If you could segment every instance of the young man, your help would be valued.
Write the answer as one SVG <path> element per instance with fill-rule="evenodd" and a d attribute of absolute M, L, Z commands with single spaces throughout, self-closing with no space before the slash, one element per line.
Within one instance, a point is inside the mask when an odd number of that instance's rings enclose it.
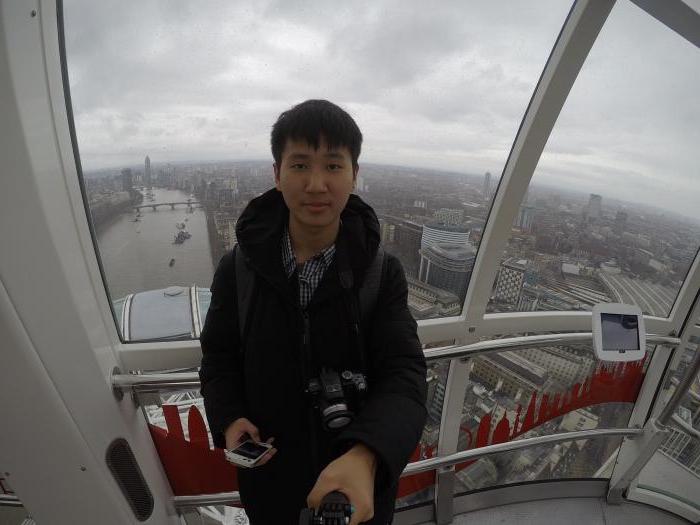
<path fill-rule="evenodd" d="M 407 285 L 400 262 L 388 253 L 382 262 L 381 277 L 371 312 L 364 320 L 360 298 L 363 281 L 377 254 L 380 237 L 378 220 L 373 210 L 356 195 L 351 195 L 357 177 L 362 135 L 354 120 L 342 109 L 326 100 L 308 100 L 281 114 L 271 133 L 276 188 L 252 200 L 237 221 L 237 248 L 222 258 L 211 285 L 212 298 L 202 335 L 201 391 L 215 445 L 232 449 L 249 436 L 258 441 L 274 442 L 274 449 L 256 468 L 238 470 L 241 499 L 252 525 L 286 525 L 298 522 L 301 508 L 318 507 L 324 495 L 335 490 L 345 494 L 355 509 L 351 523 L 388 524 L 392 519 L 398 479 L 421 435 L 425 420 L 426 368 L 414 321 L 407 307 Z M 368 388 L 364 401 L 353 407 L 355 418 L 340 429 L 327 430 L 318 407 L 307 391 L 310 379 L 319 378 L 322 369 L 365 374 Z M 254 282 L 243 328 L 239 326 L 235 258 L 242 257 Z"/>

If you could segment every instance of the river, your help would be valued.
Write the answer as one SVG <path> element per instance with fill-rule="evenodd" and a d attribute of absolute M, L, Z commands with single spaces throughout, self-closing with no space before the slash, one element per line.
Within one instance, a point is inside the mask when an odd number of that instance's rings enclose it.
<path fill-rule="evenodd" d="M 132 222 L 136 215 L 132 210 L 122 214 L 100 228 L 97 234 L 100 255 L 105 272 L 111 299 L 115 300 L 134 292 L 164 288 L 172 285 L 209 287 L 213 276 L 213 267 L 205 211 L 196 207 L 192 213 L 187 213 L 185 205 L 177 205 L 174 210 L 169 206 L 161 206 L 155 211 L 151 208 L 142 208 L 139 222 Z M 191 196 L 178 190 L 153 188 L 154 204 L 166 202 L 185 202 Z M 177 232 L 176 223 L 184 223 L 191 237 L 180 244 L 172 243 Z M 142 204 L 152 204 L 146 196 Z M 175 259 L 174 264 L 169 266 L 170 259 Z"/>

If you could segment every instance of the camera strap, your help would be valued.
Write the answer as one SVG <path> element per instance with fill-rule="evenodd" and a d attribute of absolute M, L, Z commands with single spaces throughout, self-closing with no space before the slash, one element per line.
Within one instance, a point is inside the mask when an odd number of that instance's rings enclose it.
<path fill-rule="evenodd" d="M 370 319 L 374 309 L 385 270 L 385 254 L 383 248 L 379 246 L 375 257 L 367 270 L 362 284 L 358 293 L 359 297 L 361 333 L 365 333 L 368 329 Z"/>
<path fill-rule="evenodd" d="M 375 307 L 385 268 L 385 252 L 380 246 L 373 260 L 367 269 L 363 281 L 356 295 L 352 291 L 352 274 L 348 269 L 348 274 L 344 280 L 341 274 L 341 283 L 346 282 L 343 286 L 346 290 L 348 304 L 353 320 L 354 342 L 357 349 L 362 372 L 367 373 L 366 360 L 367 349 L 366 344 L 371 324 L 371 320 Z"/>

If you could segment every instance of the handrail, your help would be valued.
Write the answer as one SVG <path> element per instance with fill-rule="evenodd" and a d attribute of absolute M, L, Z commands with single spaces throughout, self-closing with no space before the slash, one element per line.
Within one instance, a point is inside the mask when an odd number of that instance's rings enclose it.
<path fill-rule="evenodd" d="M 239 492 L 235 491 L 231 492 L 199 495 L 175 496 L 173 499 L 175 507 L 179 509 L 190 507 L 212 506 L 226 504 L 240 504 L 241 502 Z"/>
<path fill-rule="evenodd" d="M 584 439 L 615 436 L 632 437 L 642 434 L 644 430 L 636 428 L 612 428 L 610 429 L 595 429 L 560 433 L 521 439 L 455 453 L 448 456 L 426 459 L 409 464 L 403 472 L 402 476 L 409 475 L 444 467 L 448 467 L 464 461 L 480 458 L 488 455 L 517 450 L 545 444 L 557 443 Z"/>
<path fill-rule="evenodd" d="M 700 438 L 700 430 L 696 429 L 685 421 L 677 414 L 672 414 L 671 420 L 687 434 L 691 435 L 696 438 Z"/>
<path fill-rule="evenodd" d="M 576 332 L 572 333 L 551 334 L 505 338 L 478 342 L 472 344 L 425 350 L 424 353 L 427 361 L 433 361 L 443 359 L 466 358 L 478 355 L 508 350 L 544 345 L 555 345 L 592 342 L 592 332 Z M 664 344 L 676 347 L 680 342 L 680 338 L 648 334 L 646 340 L 648 344 Z"/>
<path fill-rule="evenodd" d="M 112 375 L 112 385 L 114 389 L 131 388 L 137 392 L 145 393 L 166 391 L 171 390 L 196 389 L 200 387 L 200 381 L 198 372 L 188 372 L 184 373 L 166 373 L 144 374 L 116 374 Z"/>
<path fill-rule="evenodd" d="M 437 349 L 430 349 L 423 351 L 427 362 L 445 359 L 465 358 L 502 351 L 544 345 L 555 345 L 592 342 L 592 332 L 577 332 L 571 333 L 537 335 L 488 340 L 466 345 L 451 346 Z M 117 388 L 132 388 L 136 391 L 145 393 L 169 390 L 190 389 L 197 389 L 200 385 L 198 373 L 192 373 L 158 374 L 116 374 L 112 376 L 112 387 Z M 676 347 L 680 342 L 679 338 L 650 334 L 646 338 L 648 344 L 664 344 Z"/>
<path fill-rule="evenodd" d="M 19 498 L 13 495 L 9 494 L 0 494 L 0 507 L 5 506 L 18 507 L 22 507 L 23 505 Z"/>
<path fill-rule="evenodd" d="M 635 428 L 614 428 L 610 429 L 596 429 L 572 432 L 568 432 L 522 439 L 455 453 L 447 456 L 427 459 L 411 463 L 402 471 L 401 478 L 422 472 L 435 470 L 442 467 L 448 467 L 461 462 L 479 458 L 488 455 L 528 448 L 539 445 L 603 437 L 618 436 L 633 437 L 641 434 L 644 430 Z M 240 496 L 238 492 L 229 492 L 214 494 L 179 496 L 174 497 L 174 505 L 178 508 L 228 504 L 240 504 Z"/>
<path fill-rule="evenodd" d="M 700 372 L 700 351 L 697 351 L 692 363 L 685 372 L 684 376 L 679 382 L 671 398 L 658 417 L 658 422 L 663 425 L 667 425 L 670 419 L 676 411 L 681 402 L 693 384 L 697 376 Z"/>

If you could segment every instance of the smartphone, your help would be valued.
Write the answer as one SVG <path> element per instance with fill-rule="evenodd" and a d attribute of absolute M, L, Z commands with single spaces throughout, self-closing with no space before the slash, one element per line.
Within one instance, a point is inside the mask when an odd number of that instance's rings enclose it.
<path fill-rule="evenodd" d="M 233 450 L 225 449 L 225 456 L 228 461 L 238 466 L 250 468 L 256 465 L 274 446 L 270 444 L 261 442 L 256 442 L 252 440 L 246 440 Z"/>

